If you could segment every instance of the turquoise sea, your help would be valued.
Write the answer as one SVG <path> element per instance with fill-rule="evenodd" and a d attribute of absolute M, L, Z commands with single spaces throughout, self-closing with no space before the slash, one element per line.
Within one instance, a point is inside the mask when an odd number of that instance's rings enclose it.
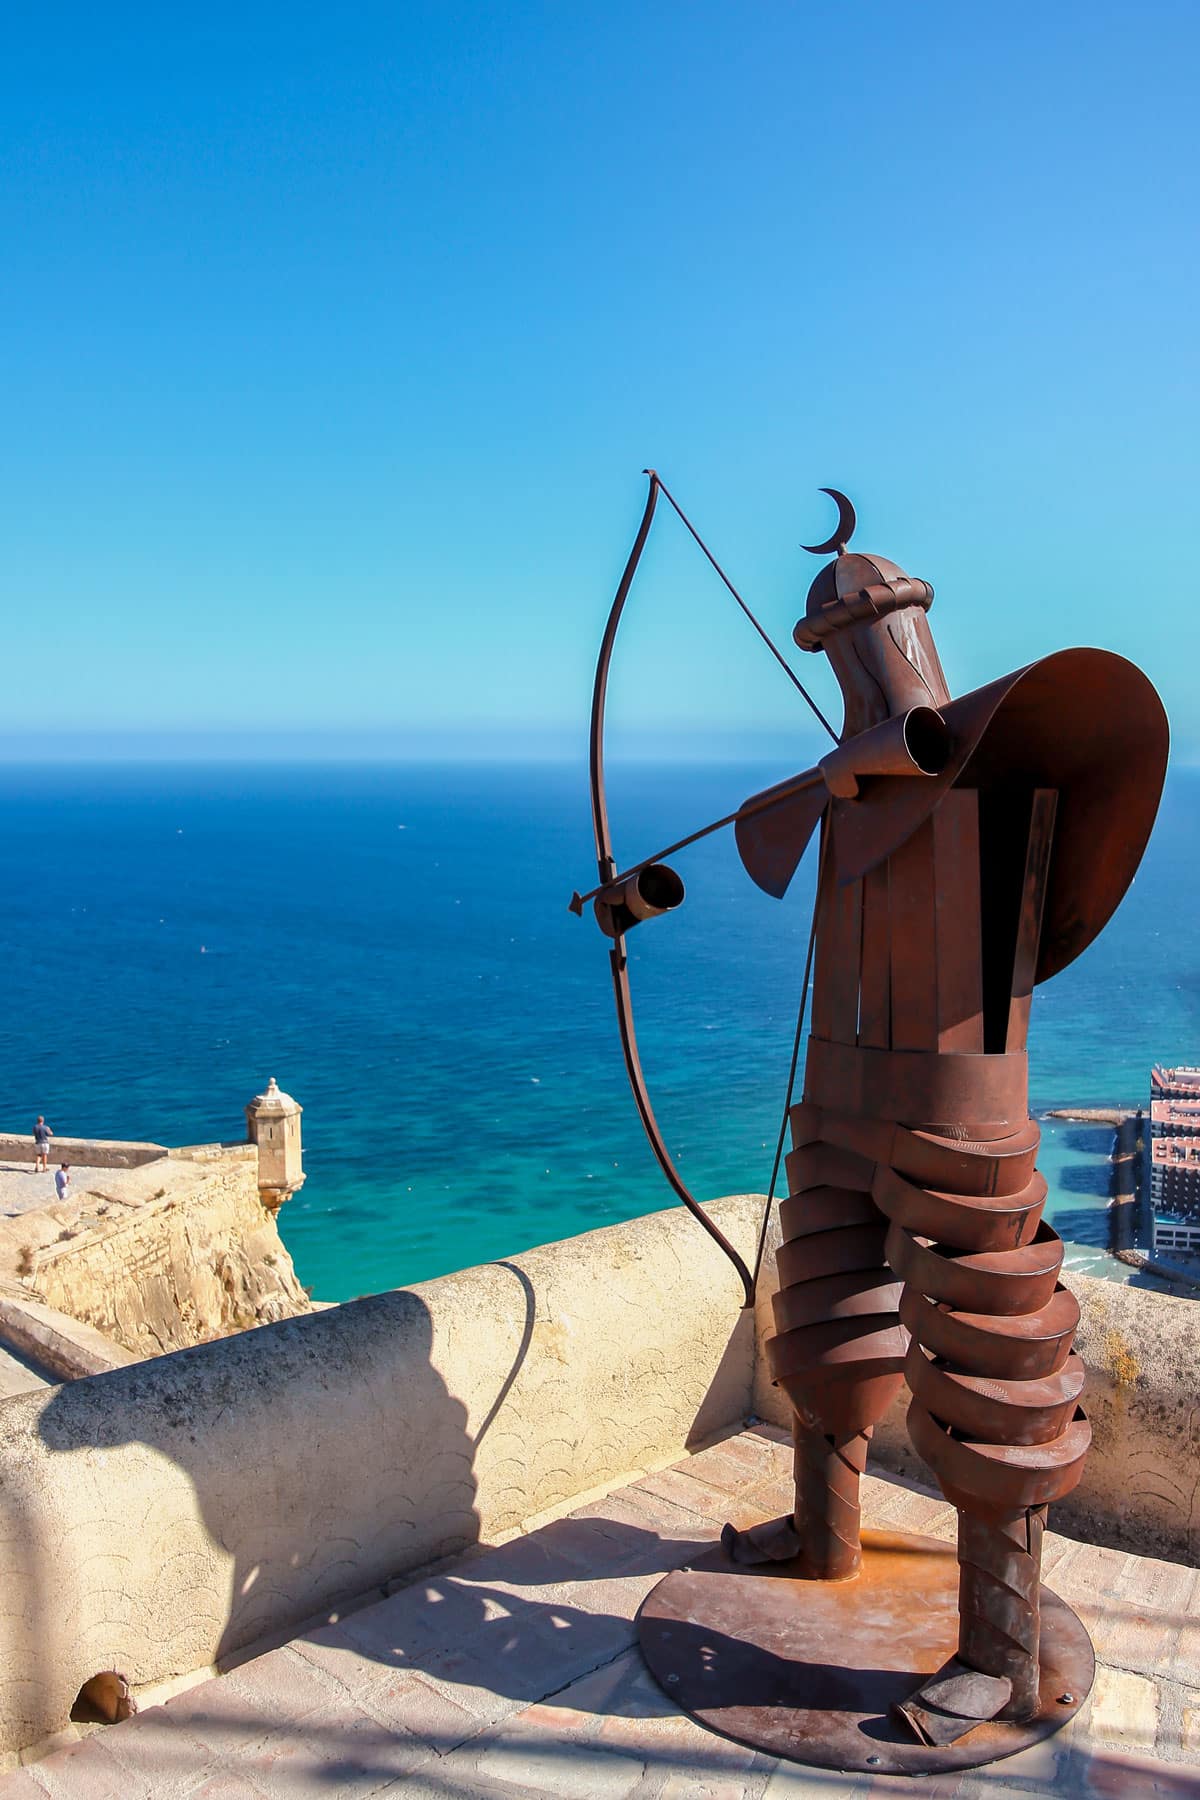
<path fill-rule="evenodd" d="M 272 1075 L 302 1102 L 307 1183 L 280 1218 L 302 1280 L 328 1301 L 405 1283 L 673 1203 L 651 1159 L 627 1091 L 613 1020 L 605 944 L 592 922 L 567 913 L 570 891 L 594 878 L 584 770 L 551 765 L 391 765 L 9 767 L 0 772 L 0 923 L 6 955 L 0 1127 L 27 1130 L 40 1110 L 61 1133 L 185 1142 L 242 1136 L 242 1106 Z M 681 912 L 643 926 L 629 939 L 639 1032 L 654 1104 L 682 1171 L 700 1197 L 766 1187 L 782 1101 L 808 924 L 809 888 L 802 878 L 781 905 L 752 888 L 725 833 L 677 859 L 689 893 Z M 1151 847 L 1135 885 L 1103 938 L 1035 998 L 1031 1090 L 1034 1108 L 1144 1098 L 1153 1060 L 1200 1060 L 1200 772 L 1173 773 Z M 779 766 L 623 766 L 611 776 L 618 854 L 631 861 L 791 771 Z M 1051 1213 L 1078 1267 L 1093 1264 L 1104 1239 L 1108 1131 L 1049 1123 L 1041 1163 L 1052 1184 Z"/>

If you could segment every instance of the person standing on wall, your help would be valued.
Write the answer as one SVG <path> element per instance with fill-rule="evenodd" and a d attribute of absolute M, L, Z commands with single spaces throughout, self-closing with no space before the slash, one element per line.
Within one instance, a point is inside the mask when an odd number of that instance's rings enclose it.
<path fill-rule="evenodd" d="M 33 1130 L 35 1145 L 35 1172 L 48 1172 L 48 1154 L 49 1142 L 54 1134 L 42 1115 L 38 1115 Z"/>

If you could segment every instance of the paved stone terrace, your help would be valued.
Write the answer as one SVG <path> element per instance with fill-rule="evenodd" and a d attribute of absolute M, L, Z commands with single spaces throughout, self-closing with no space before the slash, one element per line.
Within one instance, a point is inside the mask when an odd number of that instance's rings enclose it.
<path fill-rule="evenodd" d="M 68 1207 L 86 1207 L 88 1199 L 137 1207 L 165 1189 L 194 1180 L 195 1165 L 188 1161 L 174 1161 L 165 1155 L 152 1163 L 130 1168 L 97 1167 L 71 1161 Z M 16 1218 L 30 1212 L 50 1210 L 58 1206 L 54 1177 L 62 1157 L 51 1143 L 48 1171 L 36 1174 L 32 1164 L 0 1160 L 0 1217 Z"/>
<path fill-rule="evenodd" d="M 1046 1571 L 1092 1630 L 1101 1667 L 1091 1701 L 1059 1736 L 989 1768 L 935 1779 L 836 1775 L 776 1761 L 708 1733 L 673 1708 L 639 1662 L 633 1620 L 642 1600 L 664 1572 L 691 1559 L 727 1517 L 742 1525 L 787 1508 L 790 1454 L 778 1431 L 758 1426 L 499 1548 L 478 1552 L 362 1611 L 306 1635 L 1 1779 L 0 1800 L 308 1800 L 317 1796 L 400 1795 L 405 1800 L 445 1800 L 449 1796 L 558 1796 L 578 1800 L 849 1800 L 891 1794 L 960 1800 L 1009 1800 L 1046 1793 L 1092 1800 L 1196 1800 L 1200 1793 L 1200 1571 L 1047 1535 Z M 954 1513 L 940 1501 L 889 1480 L 867 1479 L 864 1511 L 869 1524 L 951 1537 Z"/>

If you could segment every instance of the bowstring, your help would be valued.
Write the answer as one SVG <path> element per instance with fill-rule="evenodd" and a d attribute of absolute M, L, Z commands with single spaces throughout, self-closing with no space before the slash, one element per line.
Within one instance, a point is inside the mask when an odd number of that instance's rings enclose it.
<path fill-rule="evenodd" d="M 836 744 L 840 741 L 837 733 L 749 606 L 735 587 L 656 471 L 646 470 L 648 474 L 665 497 L 727 589 L 820 723 Z"/>
<path fill-rule="evenodd" d="M 822 831 L 811 922 L 785 1098 L 770 1180 L 752 1273 L 752 1291 L 756 1291 L 766 1243 L 792 1103 L 813 961 L 820 898 L 829 839 L 827 803 L 822 815 Z"/>

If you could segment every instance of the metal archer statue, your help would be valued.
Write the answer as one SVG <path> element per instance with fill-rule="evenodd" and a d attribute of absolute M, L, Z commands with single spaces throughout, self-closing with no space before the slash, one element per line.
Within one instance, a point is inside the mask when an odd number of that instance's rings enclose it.
<path fill-rule="evenodd" d="M 740 1533 L 727 1526 L 720 1550 L 662 1582 L 642 1613 L 642 1650 L 674 1699 L 727 1734 L 803 1761 L 885 1772 L 970 1766 L 1012 1753 L 1063 1724 L 1086 1698 L 1095 1664 L 1076 1615 L 1039 1585 L 1045 1507 L 1079 1482 L 1091 1434 L 1079 1403 L 1084 1369 L 1071 1349 L 1079 1308 L 1059 1279 L 1063 1244 L 1042 1217 L 1047 1185 L 1035 1168 L 1040 1132 L 1028 1113 L 1026 1042 L 1033 988 L 1075 959 L 1103 928 L 1134 876 L 1157 810 L 1167 758 L 1167 720 L 1150 682 L 1124 658 L 1096 649 L 1064 650 L 952 701 L 927 623 L 934 590 L 882 558 L 848 551 L 855 511 L 837 490 L 838 524 L 794 634 L 800 649 L 828 654 L 844 699 L 843 729 L 836 735 L 652 470 L 646 510 L 602 640 L 592 709 L 591 786 L 600 886 L 587 895 L 608 938 L 623 1048 L 639 1110 L 659 1163 L 677 1193 L 734 1262 L 752 1304 L 756 1277 L 688 1192 L 660 1136 L 637 1057 L 624 933 L 683 900 L 683 884 L 662 858 L 728 823 L 752 880 L 782 898 L 818 825 L 820 850 L 810 961 L 813 994 L 801 1102 L 784 1106 L 791 1132 L 769 1365 L 794 1410 L 796 1497 L 792 1514 Z M 615 634 L 661 491 L 836 742 L 819 764 L 622 872 L 613 856 L 602 775 L 605 693 Z M 859 1532 L 859 1485 L 871 1432 L 907 1380 L 911 1440 L 958 1511 L 957 1582 L 944 1546 Z M 799 1045 L 810 972 L 806 967 L 796 1034 Z"/>

